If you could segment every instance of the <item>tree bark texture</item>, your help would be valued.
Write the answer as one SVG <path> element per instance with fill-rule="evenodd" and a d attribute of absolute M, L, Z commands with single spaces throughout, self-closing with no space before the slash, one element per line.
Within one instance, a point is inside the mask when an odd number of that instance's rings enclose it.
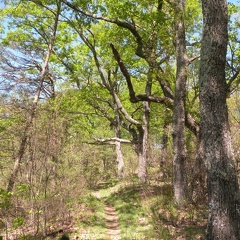
<path fill-rule="evenodd" d="M 196 203 L 201 201 L 202 202 L 206 200 L 206 191 L 207 193 L 206 184 L 206 177 L 207 175 L 205 166 L 204 161 L 204 156 L 203 141 L 200 134 L 198 134 L 197 137 L 197 150 L 195 158 L 195 162 L 192 168 L 192 174 L 190 184 L 191 188 L 190 189 L 191 196 L 191 200 L 195 202 Z"/>
<path fill-rule="evenodd" d="M 139 129 L 139 149 L 138 153 L 139 161 L 139 170 L 138 175 L 140 183 L 141 182 L 146 182 L 147 178 L 147 169 L 148 149 L 149 131 L 150 111 L 150 102 L 148 101 L 144 101 L 143 104 L 143 116 L 142 125 Z M 152 84 L 153 68 L 150 67 L 146 84 L 145 91 L 146 95 L 151 95 L 152 88 Z"/>
<path fill-rule="evenodd" d="M 123 179 L 125 177 L 124 160 L 122 151 L 121 142 L 117 141 L 116 140 L 115 145 L 116 150 L 117 164 L 118 178 L 121 179 Z M 115 135 L 117 138 L 121 138 L 121 123 L 117 104 L 114 104 L 114 112 L 115 118 L 114 116 L 115 130 Z"/>
<path fill-rule="evenodd" d="M 119 142 L 115 142 L 116 152 L 117 157 L 117 161 L 118 177 L 120 179 L 124 179 L 125 175 L 124 166 L 124 161 L 122 152 L 121 143 Z"/>
<path fill-rule="evenodd" d="M 226 101 L 227 91 L 225 76 L 225 69 L 227 48 L 228 36 L 227 23 L 228 25 L 227 4 L 226 0 L 202 0 L 202 5 L 204 22 L 201 54 L 200 77 L 200 98 L 201 126 L 204 151 L 204 156 L 207 170 L 208 180 L 208 203 L 209 213 L 207 231 L 207 240 L 240 240 L 240 216 L 239 193 L 239 187 L 237 177 L 233 150 L 231 143 L 230 129 L 228 119 L 228 113 Z"/>
<path fill-rule="evenodd" d="M 147 165 L 148 145 L 148 141 L 149 127 L 150 107 L 150 103 L 148 102 L 143 102 L 144 113 L 143 118 L 142 126 L 140 127 L 139 128 L 138 147 L 138 151 L 137 149 L 138 155 L 138 176 L 139 180 L 141 183 L 145 183 L 147 179 Z"/>
<path fill-rule="evenodd" d="M 186 151 L 185 128 L 185 109 L 186 89 L 187 73 L 188 59 L 186 54 L 185 35 L 184 18 L 185 0 L 181 0 L 176 3 L 175 10 L 175 27 L 176 33 L 175 37 L 176 53 L 177 68 L 176 79 L 176 85 L 174 101 L 173 118 L 173 136 L 174 158 L 173 162 L 174 174 L 174 178 L 173 182 L 174 188 L 174 197 L 177 204 L 181 205 L 187 198 L 187 186 L 185 166 L 186 158 Z"/>
<path fill-rule="evenodd" d="M 167 152 L 168 142 L 169 140 L 168 135 L 169 125 L 170 125 L 169 121 L 166 120 L 164 121 L 163 132 L 161 144 L 162 145 L 161 150 L 160 161 L 160 165 L 159 163 L 161 173 L 164 180 L 167 176 L 168 176 L 166 167 L 167 165 Z"/>

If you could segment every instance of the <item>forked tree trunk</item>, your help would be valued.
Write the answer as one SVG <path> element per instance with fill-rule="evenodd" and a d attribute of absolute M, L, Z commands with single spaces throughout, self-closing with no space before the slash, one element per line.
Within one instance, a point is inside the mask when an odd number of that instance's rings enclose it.
<path fill-rule="evenodd" d="M 237 177 L 233 151 L 231 143 L 230 129 L 228 119 L 228 113 L 226 99 L 227 89 L 225 75 L 226 54 L 227 50 L 228 34 L 227 27 L 228 23 L 227 4 L 226 0 L 202 0 L 203 16 L 204 20 L 202 44 L 201 54 L 200 77 L 200 94 L 201 116 L 201 123 L 202 135 L 208 179 L 208 205 L 209 213 L 207 231 L 207 240 L 240 240 L 240 216 L 239 187 Z"/>
<path fill-rule="evenodd" d="M 186 159 L 186 151 L 185 128 L 185 105 L 186 91 L 187 71 L 188 59 L 186 53 L 185 35 L 184 18 L 185 0 L 180 0 L 176 2 L 175 11 L 175 26 L 176 34 L 175 38 L 176 52 L 177 70 L 176 79 L 176 85 L 174 101 L 173 118 L 173 137 L 174 159 L 173 164 L 174 172 L 173 170 L 174 178 L 173 182 L 174 188 L 174 197 L 177 204 L 181 205 L 187 198 L 187 185 L 185 165 Z"/>

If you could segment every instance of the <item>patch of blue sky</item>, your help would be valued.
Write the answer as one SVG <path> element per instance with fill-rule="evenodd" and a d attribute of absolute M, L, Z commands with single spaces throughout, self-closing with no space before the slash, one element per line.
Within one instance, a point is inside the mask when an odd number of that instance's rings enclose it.
<path fill-rule="evenodd" d="M 228 0 L 229 3 L 232 3 L 236 5 L 240 5 L 240 0 Z"/>

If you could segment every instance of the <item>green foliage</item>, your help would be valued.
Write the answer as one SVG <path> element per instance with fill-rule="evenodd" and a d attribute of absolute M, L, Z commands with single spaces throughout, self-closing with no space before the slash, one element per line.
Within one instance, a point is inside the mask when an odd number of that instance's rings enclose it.
<path fill-rule="evenodd" d="M 114 44 L 130 74 L 133 86 L 136 94 L 144 94 L 150 67 L 154 67 L 152 75 L 152 95 L 164 97 L 157 76 L 166 81 L 174 93 L 176 69 L 174 41 L 175 37 L 173 4 L 165 0 L 160 10 L 159 1 L 150 0 L 122 1 L 99 1 L 76 0 L 71 2 L 78 8 L 105 18 L 109 21 L 97 20 L 71 9 L 59 0 L 25 1 L 7 1 L 6 7 L 0 11 L 1 54 L 0 75 L 6 83 L 6 95 L 2 96 L 0 115 L 0 166 L 3 172 L 1 181 L 4 186 L 10 174 L 10 166 L 15 158 L 26 120 L 29 115 L 30 104 L 35 93 L 46 52 L 51 37 L 57 6 L 62 5 L 54 46 L 48 67 L 48 74 L 43 84 L 41 97 L 27 141 L 21 172 L 14 192 L 10 193 L 0 188 L 0 207 L 6 210 L 20 203 L 29 216 L 5 216 L 15 229 L 31 222 L 28 218 L 36 219 L 35 226 L 39 231 L 44 222 L 50 223 L 71 218 L 70 212 L 78 207 L 75 202 L 78 197 L 82 211 L 78 220 L 80 226 L 90 231 L 96 227 L 93 238 L 105 230 L 103 201 L 87 194 L 87 190 L 99 188 L 99 183 L 106 182 L 105 189 L 100 192 L 107 194 L 106 200 L 113 204 L 118 212 L 122 233 L 122 239 L 129 239 L 149 237 L 149 239 L 174 239 L 186 235 L 186 239 L 196 238 L 198 230 L 201 235 L 204 229 L 181 223 L 179 217 L 181 213 L 188 222 L 195 221 L 199 210 L 189 206 L 186 212 L 182 212 L 174 205 L 170 187 L 122 186 L 116 184 L 116 167 L 114 147 L 106 145 L 101 146 L 94 144 L 95 138 L 109 138 L 115 135 L 111 120 L 115 120 L 113 89 L 130 116 L 141 122 L 143 113 L 142 102 L 130 103 L 127 83 L 114 57 L 109 44 Z M 173 110 L 163 105 L 152 102 L 149 138 L 149 175 L 159 180 L 159 160 L 161 156 L 161 145 L 164 123 L 171 123 Z M 199 1 L 186 1 L 185 18 L 188 57 L 193 58 L 199 55 L 202 23 L 202 15 Z M 240 64 L 239 29 L 239 7 L 230 4 L 228 8 L 230 17 L 229 28 L 229 47 L 227 77 L 228 82 Z M 187 100 L 186 109 L 199 122 L 198 78 L 199 60 L 197 59 L 188 66 Z M 124 155 L 127 178 L 131 182 L 138 182 L 131 177 L 136 174 L 137 158 L 132 145 L 122 147 Z M 116 19 L 132 26 L 143 40 L 143 51 L 147 51 L 147 60 L 136 55 L 137 39 L 130 30 L 113 23 Z M 239 98 L 237 94 L 228 102 L 231 109 L 231 120 L 236 132 L 239 127 Z M 189 170 L 193 165 L 196 148 L 196 141 L 191 132 L 186 130 Z M 121 124 L 121 138 L 131 139 L 128 129 L 130 124 L 118 108 Z M 170 179 L 172 167 L 172 143 L 170 139 L 168 145 L 167 167 Z M 237 89 L 240 81 L 238 77 L 232 84 L 233 91 Z M 239 140 L 236 133 L 234 139 L 236 151 L 239 147 Z M 119 191 L 111 193 L 114 188 L 120 187 Z M 105 86 L 100 71 L 107 83 Z M 171 138 L 171 129 L 169 129 L 169 139 Z M 174 231 L 175 226 L 181 233 Z M 114 87 L 108 90 L 107 85 Z M 51 95 L 54 87 L 55 94 Z"/>
<path fill-rule="evenodd" d="M 29 195 L 29 191 L 30 187 L 29 184 L 23 184 L 16 186 L 17 189 L 16 194 L 21 197 L 26 197 L 26 199 Z"/>
<path fill-rule="evenodd" d="M 10 207 L 12 203 L 11 204 L 11 199 L 13 194 L 12 192 L 8 192 L 5 190 L 1 188 L 0 191 L 0 208 L 6 209 Z"/>
<path fill-rule="evenodd" d="M 20 227 L 24 225 L 25 225 L 25 221 L 24 218 L 19 216 L 19 217 L 13 219 L 13 227 L 16 228 Z"/>
<path fill-rule="evenodd" d="M 240 88 L 239 87 L 240 80 L 239 76 L 235 78 L 235 81 L 231 82 L 231 79 L 237 71 L 238 67 L 236 67 L 240 65 L 240 44 L 239 40 L 240 34 L 239 30 L 240 24 L 240 16 L 239 14 L 240 8 L 239 4 L 238 6 L 233 4 L 228 4 L 229 20 L 229 27 L 228 25 L 229 31 L 229 41 L 228 48 L 227 61 L 228 61 L 226 74 L 227 72 L 227 81 L 231 83 L 230 92 L 231 93 L 235 91 L 235 90 Z"/>
<path fill-rule="evenodd" d="M 98 210 L 99 202 L 100 200 L 90 194 L 89 194 L 85 201 L 87 207 L 90 208 L 91 211 L 94 212 Z"/>
<path fill-rule="evenodd" d="M 189 42 L 199 41 L 200 39 L 202 27 L 201 20 L 202 22 L 201 4 L 199 1 L 189 0 L 191 1 L 186 1 L 185 18 L 185 20 L 187 36 Z"/>

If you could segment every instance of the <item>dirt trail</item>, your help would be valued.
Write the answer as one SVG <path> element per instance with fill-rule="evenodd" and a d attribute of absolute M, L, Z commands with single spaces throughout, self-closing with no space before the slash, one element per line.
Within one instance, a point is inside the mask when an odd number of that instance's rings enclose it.
<path fill-rule="evenodd" d="M 107 233 L 110 239 L 113 240 L 119 240 L 121 239 L 119 235 L 120 234 L 120 230 L 118 221 L 118 217 L 114 207 L 109 203 L 107 202 L 105 202 L 104 207 L 106 215 L 106 223 Z"/>
<path fill-rule="evenodd" d="M 108 238 L 110 240 L 121 240 L 120 234 L 120 230 L 119 226 L 118 217 L 117 213 L 115 209 L 109 202 L 105 202 L 104 205 L 105 214 L 106 214 L 105 220 L 107 232 Z M 93 195 L 94 196 L 100 199 L 101 199 L 101 196 L 99 192 L 94 192 Z"/>

